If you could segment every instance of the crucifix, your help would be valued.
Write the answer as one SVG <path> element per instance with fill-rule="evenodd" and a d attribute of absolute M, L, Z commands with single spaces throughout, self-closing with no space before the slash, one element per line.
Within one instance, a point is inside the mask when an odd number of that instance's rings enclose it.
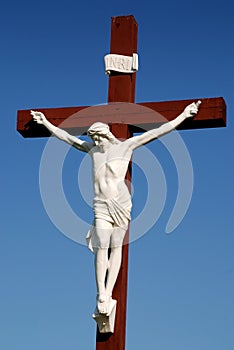
<path fill-rule="evenodd" d="M 220 127 L 226 125 L 226 110 L 223 98 L 201 98 L 199 102 L 191 100 L 160 102 L 153 102 L 134 104 L 135 95 L 137 38 L 137 24 L 133 16 L 112 17 L 110 54 L 106 58 L 106 69 L 109 75 L 108 105 L 97 107 L 99 108 L 76 107 L 43 109 L 39 108 L 39 112 L 24 110 L 18 111 L 18 119 L 17 130 L 25 137 L 41 137 L 48 136 L 52 133 L 62 139 L 67 137 L 66 141 L 79 149 L 92 152 L 94 160 L 97 148 L 103 147 L 103 153 L 105 155 L 106 139 L 111 139 L 116 153 L 122 150 L 126 153 L 128 149 L 133 149 L 154 139 L 170 131 L 174 128 L 181 129 L 191 129 L 211 127 Z M 109 227 L 98 227 L 98 223 L 107 215 L 107 210 L 117 217 L 111 224 L 115 227 L 115 221 L 123 219 L 125 230 L 119 231 L 117 237 L 121 237 L 120 241 L 117 240 L 116 246 L 121 246 L 122 260 L 110 301 L 100 297 L 97 302 L 97 309 L 94 317 L 98 323 L 96 343 L 96 350 L 125 350 L 127 292 L 128 252 L 129 233 L 127 228 L 130 217 L 130 205 L 129 198 L 124 191 L 120 190 L 124 197 L 121 209 L 125 209 L 118 219 L 117 203 L 111 198 L 106 201 L 98 199 L 95 204 L 98 210 L 96 221 L 96 231 L 109 232 Z M 76 141 L 73 135 L 83 134 L 87 130 L 94 143 Z M 131 166 L 128 165 L 130 158 L 126 157 L 125 171 L 127 180 L 131 180 Z M 153 133 L 145 133 L 133 138 L 133 132 L 156 129 Z M 65 134 L 56 134 L 62 121 Z M 108 193 L 115 189 L 113 184 L 109 186 Z M 110 319 L 111 315 L 115 318 L 115 323 Z M 107 171 L 114 172 L 115 168 L 111 168 Z M 98 276 L 96 282 L 101 282 Z M 101 195 L 106 191 L 102 189 Z M 37 124 L 32 119 L 32 114 Z M 123 144 L 129 146 L 124 148 Z M 170 123 L 165 123 L 166 119 Z M 124 157 L 118 154 L 118 157 Z"/>

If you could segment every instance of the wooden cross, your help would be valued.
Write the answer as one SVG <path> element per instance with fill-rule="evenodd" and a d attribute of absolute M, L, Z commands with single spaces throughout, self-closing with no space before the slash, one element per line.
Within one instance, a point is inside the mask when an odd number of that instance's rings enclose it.
<path fill-rule="evenodd" d="M 49 121 L 58 127 L 63 122 L 62 128 L 74 135 L 83 134 L 86 129 L 92 124 L 97 121 L 108 123 L 110 125 L 112 133 L 118 138 L 125 139 L 129 137 L 136 131 L 145 130 L 156 127 L 165 121 L 160 114 L 169 121 L 179 115 L 188 104 L 194 102 L 194 100 L 184 100 L 180 101 L 157 102 L 147 103 L 139 103 L 137 109 L 133 109 L 135 105 L 129 105 L 125 103 L 102 106 L 93 109 L 86 106 L 81 107 L 42 109 L 38 109 L 44 113 Z M 114 334 L 102 334 L 97 331 L 96 346 L 96 350 L 125 350 L 127 289 L 128 261 L 128 243 L 123 246 L 123 255 L 121 269 L 114 290 L 113 298 L 118 300 Z M 112 17 L 110 53 L 130 56 L 137 51 L 137 24 L 133 16 Z M 226 107 L 222 97 L 205 99 L 199 98 L 202 102 L 199 112 L 194 119 L 189 118 L 180 125 L 179 129 L 193 129 L 200 128 L 221 127 L 226 125 Z M 115 73 L 109 75 L 109 81 L 108 102 L 125 102 L 134 103 L 136 74 L 134 73 Z M 30 114 L 30 110 L 19 110 L 18 116 L 17 130 L 25 137 L 42 137 L 50 135 L 46 128 L 34 123 Z M 132 179 L 130 167 L 127 176 L 128 180 Z M 129 232 L 126 233 L 125 243 L 129 242 Z"/>

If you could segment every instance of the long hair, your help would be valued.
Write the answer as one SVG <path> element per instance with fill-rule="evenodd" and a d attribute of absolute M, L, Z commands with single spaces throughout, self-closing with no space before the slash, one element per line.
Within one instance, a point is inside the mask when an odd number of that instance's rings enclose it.
<path fill-rule="evenodd" d="M 119 142 L 119 140 L 114 136 L 110 130 L 109 131 L 106 135 L 107 139 L 113 144 L 118 144 Z"/>

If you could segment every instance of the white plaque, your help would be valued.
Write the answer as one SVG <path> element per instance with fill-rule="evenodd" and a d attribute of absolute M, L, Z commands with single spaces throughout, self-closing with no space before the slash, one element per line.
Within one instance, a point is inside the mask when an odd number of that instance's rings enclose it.
<path fill-rule="evenodd" d="M 134 53 L 133 52 L 133 56 L 128 56 L 113 54 L 109 54 L 104 57 L 105 67 L 105 74 L 110 74 L 112 70 L 113 71 L 124 73 L 133 73 L 137 71 L 138 69 L 138 54 Z"/>

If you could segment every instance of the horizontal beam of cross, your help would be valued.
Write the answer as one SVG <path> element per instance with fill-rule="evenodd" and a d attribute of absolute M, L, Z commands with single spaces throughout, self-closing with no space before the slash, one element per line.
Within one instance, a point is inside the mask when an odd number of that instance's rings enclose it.
<path fill-rule="evenodd" d="M 180 114 L 187 105 L 198 100 L 185 100 L 162 102 L 150 102 L 134 104 L 128 103 L 114 103 L 90 107 L 77 107 L 53 108 L 45 109 L 38 108 L 38 110 L 44 113 L 49 121 L 55 125 L 59 126 L 74 135 L 79 135 L 84 134 L 89 126 L 98 121 L 110 124 L 127 124 L 132 126 L 132 132 L 137 132 L 154 128 L 167 121 L 170 121 Z M 222 97 L 216 98 L 208 98 L 200 99 L 202 103 L 199 109 L 199 112 L 194 119 L 188 119 L 182 123 L 178 129 L 190 129 L 207 128 L 222 127 L 226 125 L 226 104 Z M 21 133 L 23 137 L 45 137 L 50 135 L 46 128 L 37 124 L 33 121 L 29 110 L 18 110 L 17 130 Z"/>

